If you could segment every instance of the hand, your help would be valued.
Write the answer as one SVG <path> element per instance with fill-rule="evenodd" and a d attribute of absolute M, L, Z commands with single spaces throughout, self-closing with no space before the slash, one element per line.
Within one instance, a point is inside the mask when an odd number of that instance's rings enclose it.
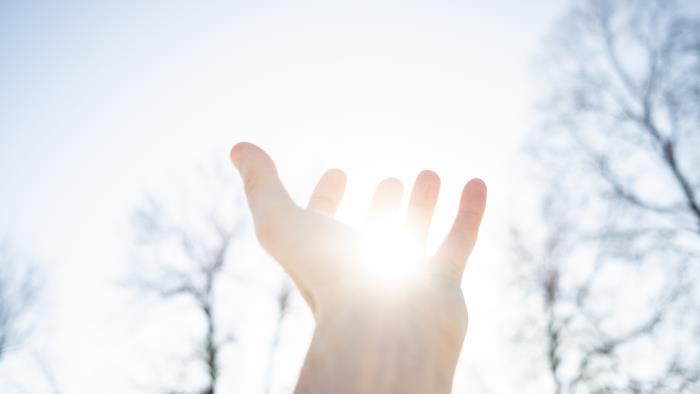
<path fill-rule="evenodd" d="M 430 384 L 451 385 L 451 379 L 466 329 L 467 316 L 460 284 L 466 261 L 475 243 L 486 200 L 486 189 L 482 180 L 474 179 L 464 187 L 454 224 L 435 255 L 425 260 L 414 279 L 391 291 L 368 276 L 364 266 L 366 238 L 363 232 L 332 219 L 345 189 L 346 177 L 342 171 L 333 169 L 323 175 L 312 194 L 307 209 L 296 206 L 280 181 L 274 163 L 264 151 L 251 143 L 239 143 L 231 150 L 231 159 L 241 174 L 260 243 L 287 271 L 314 313 L 317 323 L 315 338 L 316 348 L 349 346 L 348 350 L 375 345 L 405 350 L 417 345 L 416 351 L 429 352 L 434 361 L 435 373 L 428 371 Z M 438 196 L 440 181 L 435 172 L 423 171 L 417 177 L 409 202 L 405 225 L 419 249 L 423 247 Z M 397 212 L 403 190 L 401 182 L 392 178 L 381 181 L 374 195 L 368 214 L 368 223 L 372 226 L 389 221 Z M 305 371 L 321 368 L 318 357 L 327 357 L 322 354 L 315 356 L 313 343 L 298 388 L 303 387 Z M 420 392 L 420 387 L 409 380 L 394 384 L 411 384 L 409 392 Z M 366 348 L 362 360 L 350 361 L 356 368 L 358 363 L 367 366 Z M 374 383 L 368 382 L 374 392 L 381 392 Z M 338 387 L 330 388 L 327 383 L 328 392 L 339 392 Z M 324 385 L 316 382 L 315 390 Z M 378 370 L 387 368 L 383 365 L 378 365 Z M 328 375 L 312 373 L 315 377 Z M 329 366 L 326 359 L 321 364 Z"/>

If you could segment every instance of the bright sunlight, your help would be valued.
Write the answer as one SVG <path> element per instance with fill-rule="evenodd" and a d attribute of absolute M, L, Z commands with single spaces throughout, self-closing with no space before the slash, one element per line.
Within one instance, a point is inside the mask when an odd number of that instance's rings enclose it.
<path fill-rule="evenodd" d="M 406 282 L 414 276 L 424 257 L 422 253 L 416 245 L 419 244 L 414 240 L 418 237 L 402 226 L 396 225 L 383 225 L 368 228 L 365 233 L 363 257 L 364 273 L 373 281 L 383 284 L 394 285 Z"/>

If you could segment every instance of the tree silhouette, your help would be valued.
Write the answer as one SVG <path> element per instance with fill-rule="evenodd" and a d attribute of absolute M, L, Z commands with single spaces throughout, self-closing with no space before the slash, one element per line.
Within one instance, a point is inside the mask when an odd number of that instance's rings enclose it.
<path fill-rule="evenodd" d="M 7 241 L 0 241 L 0 361 L 11 352 L 20 348 L 30 333 L 32 327 L 30 319 L 31 312 L 37 300 L 37 296 L 40 288 L 40 282 L 37 275 L 35 266 L 29 261 L 21 258 L 12 251 Z"/>
<path fill-rule="evenodd" d="M 195 310 L 203 319 L 203 334 L 191 352 L 203 366 L 206 382 L 194 392 L 205 394 L 215 394 L 222 374 L 221 355 L 223 348 L 235 341 L 231 328 L 222 324 L 219 317 L 221 300 L 219 294 L 222 285 L 231 284 L 232 277 L 227 268 L 230 263 L 229 254 L 232 243 L 242 233 L 243 223 L 235 210 L 241 206 L 241 199 L 231 188 L 232 182 L 219 172 L 215 174 L 199 174 L 201 183 L 196 188 L 188 188 L 189 193 L 181 193 L 176 197 L 156 199 L 150 198 L 133 212 L 133 226 L 136 236 L 135 247 L 139 251 L 138 268 L 128 282 L 130 286 L 167 302 L 176 299 L 188 300 L 191 310 Z M 186 392 L 179 388 L 171 389 L 166 392 Z M 180 204 L 177 209 L 167 209 L 176 202 Z"/>
<path fill-rule="evenodd" d="M 526 233 L 520 226 L 513 231 L 514 258 L 525 295 L 539 306 L 529 312 L 536 323 L 519 337 L 546 356 L 546 367 L 555 393 L 688 393 L 700 391 L 700 317 L 691 312 L 700 306 L 700 291 L 695 283 L 700 279 L 700 62 L 700 19 L 686 12 L 689 3 L 656 0 L 628 1 L 595 0 L 577 3 L 555 27 L 543 59 L 550 92 L 542 107 L 545 128 L 534 133 L 526 147 L 546 183 L 539 205 L 541 228 Z"/>

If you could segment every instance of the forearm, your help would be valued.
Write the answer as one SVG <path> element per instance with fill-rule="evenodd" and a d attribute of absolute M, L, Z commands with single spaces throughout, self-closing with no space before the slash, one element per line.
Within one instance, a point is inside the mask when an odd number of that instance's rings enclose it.
<path fill-rule="evenodd" d="M 423 319 L 425 316 L 405 316 L 395 310 L 383 310 L 373 305 L 372 310 L 348 310 L 319 318 L 314 334 L 295 392 L 299 394 L 332 393 L 342 394 L 359 393 L 450 393 L 455 366 L 461 345 L 462 337 L 429 338 L 416 334 L 430 332 L 425 326 L 436 322 Z"/>

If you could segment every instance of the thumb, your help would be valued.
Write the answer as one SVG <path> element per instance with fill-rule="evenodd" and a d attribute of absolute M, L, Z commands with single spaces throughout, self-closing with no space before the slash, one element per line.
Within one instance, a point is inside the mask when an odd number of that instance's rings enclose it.
<path fill-rule="evenodd" d="M 295 206 L 280 180 L 274 163 L 268 154 L 256 145 L 246 142 L 242 142 L 235 145 L 231 150 L 230 156 L 231 160 L 238 170 L 243 181 L 246 195 L 257 229 L 270 226 L 274 226 L 273 222 L 277 220 L 290 209 Z"/>

